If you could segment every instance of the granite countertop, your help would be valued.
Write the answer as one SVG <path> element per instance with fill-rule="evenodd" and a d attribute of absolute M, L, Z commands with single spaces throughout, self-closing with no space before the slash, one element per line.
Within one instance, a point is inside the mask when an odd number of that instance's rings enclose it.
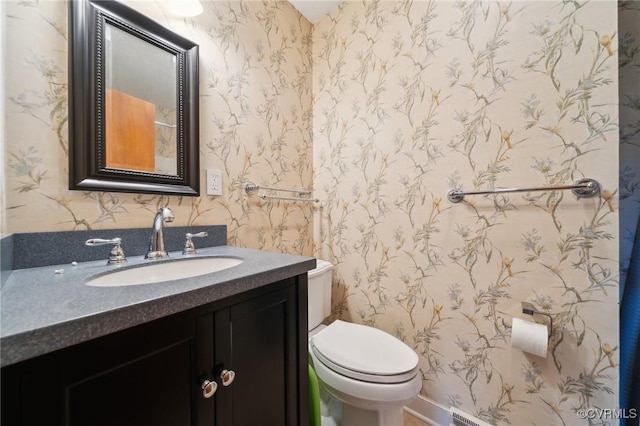
<path fill-rule="evenodd" d="M 218 256 L 228 256 L 242 258 L 244 262 L 234 267 L 204 275 L 183 279 L 158 283 L 116 287 L 94 287 L 84 284 L 87 279 L 104 272 L 150 263 L 141 256 L 130 257 L 124 265 L 106 265 L 106 260 L 81 262 L 76 267 L 70 264 L 37 267 L 12 271 L 3 285 L 0 306 L 0 365 L 6 366 L 60 349 L 228 297 L 306 272 L 315 267 L 315 259 L 306 257 L 226 246 L 198 248 L 198 255 L 189 257 Z M 173 261 L 184 258 L 180 252 L 171 252 L 170 259 L 153 262 Z M 59 269 L 64 269 L 63 273 L 55 274 Z"/>

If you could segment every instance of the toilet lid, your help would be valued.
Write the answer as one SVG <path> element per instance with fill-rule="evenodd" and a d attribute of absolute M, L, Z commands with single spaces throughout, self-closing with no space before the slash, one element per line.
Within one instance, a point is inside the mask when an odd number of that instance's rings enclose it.
<path fill-rule="evenodd" d="M 318 333 L 311 337 L 311 348 L 318 359 L 329 368 L 338 373 L 355 379 L 379 383 L 399 383 L 412 379 L 417 373 L 418 356 L 410 347 L 390 334 L 375 328 L 353 323 L 337 320 Z"/>

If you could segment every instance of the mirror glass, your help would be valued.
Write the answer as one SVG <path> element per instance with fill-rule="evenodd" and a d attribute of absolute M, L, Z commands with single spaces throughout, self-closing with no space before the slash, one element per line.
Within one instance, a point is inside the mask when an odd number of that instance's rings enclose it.
<path fill-rule="evenodd" d="M 189 195 L 199 196 L 198 95 L 198 46 L 125 5 L 114 0 L 72 0 L 70 4 L 70 48 L 71 64 L 69 72 L 70 176 L 70 189 Z"/>
<path fill-rule="evenodd" d="M 177 175 L 177 115 L 176 56 L 128 33 L 112 25 L 105 25 L 105 40 L 105 122 L 106 166 L 110 168 L 151 172 L 169 175 Z"/>

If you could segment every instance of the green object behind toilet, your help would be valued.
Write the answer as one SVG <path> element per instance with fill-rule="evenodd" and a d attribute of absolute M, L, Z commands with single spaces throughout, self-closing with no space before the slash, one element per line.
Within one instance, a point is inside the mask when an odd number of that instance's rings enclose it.
<path fill-rule="evenodd" d="M 308 365 L 309 375 L 309 421 L 310 426 L 321 426 L 321 420 L 320 397 L 319 385 L 317 377 L 315 371 L 311 365 Z"/>

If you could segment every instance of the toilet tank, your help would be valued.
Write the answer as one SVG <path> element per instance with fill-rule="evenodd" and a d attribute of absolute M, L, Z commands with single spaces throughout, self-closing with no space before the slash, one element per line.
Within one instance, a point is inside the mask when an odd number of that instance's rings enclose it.
<path fill-rule="evenodd" d="M 330 315 L 331 311 L 331 289 L 333 265 L 328 261 L 317 259 L 317 265 L 315 269 L 308 271 L 308 329 L 309 331 L 321 324 L 324 319 Z"/>

